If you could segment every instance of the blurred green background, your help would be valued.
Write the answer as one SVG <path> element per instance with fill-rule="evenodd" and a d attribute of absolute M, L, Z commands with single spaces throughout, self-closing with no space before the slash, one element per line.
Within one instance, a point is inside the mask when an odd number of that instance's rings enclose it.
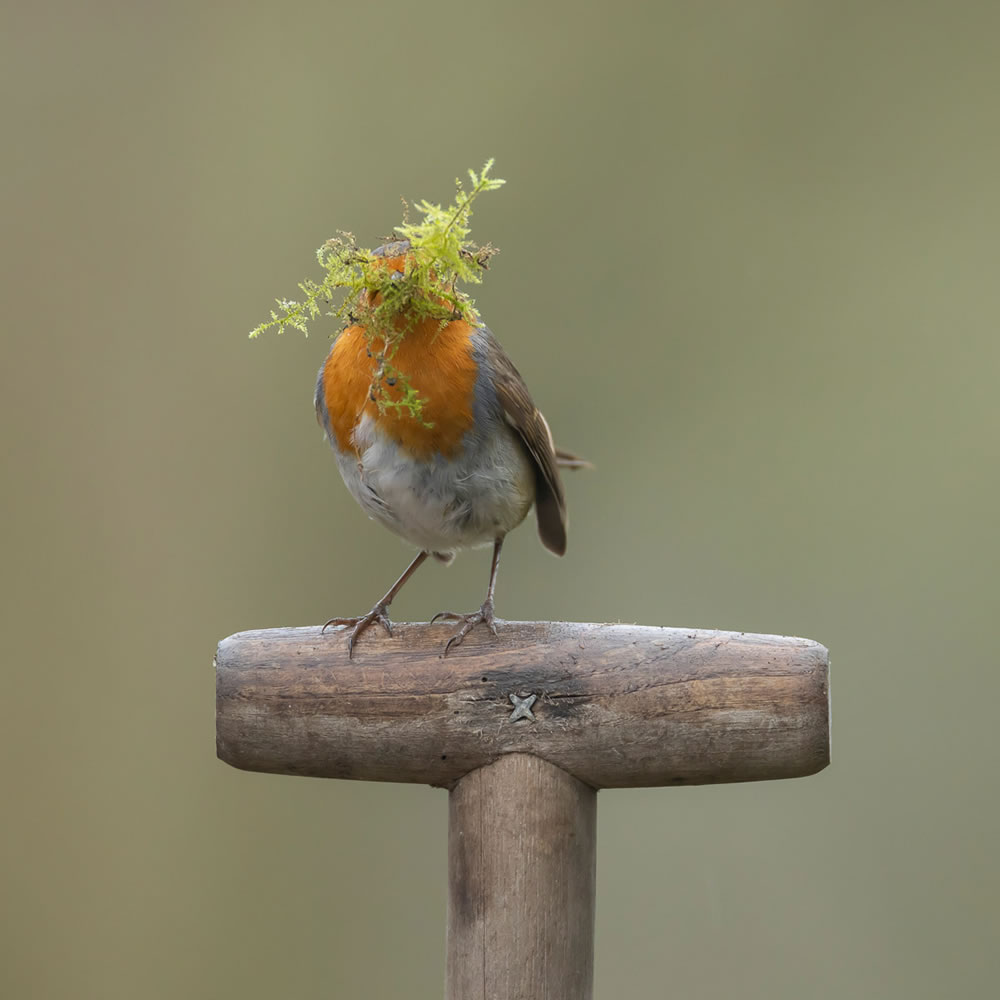
<path fill-rule="evenodd" d="M 600 997 L 934 998 L 991 994 L 997 977 L 999 804 L 997 800 L 998 316 L 1000 9 L 996 4 L 762 2 L 566 4 L 115 3 L 8 5 L 2 30 L 4 310 L 2 381 L 5 773 L 0 994 L 10 998 L 439 997 L 443 986 L 446 796 L 441 790 L 241 774 L 214 759 L 212 651 L 220 637 L 244 628 L 308 623 L 366 610 L 408 560 L 408 550 L 355 508 L 314 421 L 310 399 L 326 336 L 246 339 L 246 332 L 313 267 L 313 250 L 339 226 L 370 244 L 400 218 L 399 196 L 449 200 L 455 175 L 493 155 L 507 188 L 484 199 L 473 232 L 503 249 L 477 299 L 565 446 L 592 457 L 599 470 L 570 477 L 571 546 L 562 562 L 547 556 L 530 525 L 510 537 L 497 594 L 503 617 L 626 621 L 799 634 L 827 643 L 833 657 L 834 765 L 817 777 L 780 783 L 601 793 L 597 986 Z M 400 620 L 481 602 L 489 551 L 426 570 L 393 607 Z"/>

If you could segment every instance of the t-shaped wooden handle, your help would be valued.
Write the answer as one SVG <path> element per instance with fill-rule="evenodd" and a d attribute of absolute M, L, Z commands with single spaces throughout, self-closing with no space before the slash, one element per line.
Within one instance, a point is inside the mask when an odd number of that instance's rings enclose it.
<path fill-rule="evenodd" d="M 596 789 L 772 779 L 810 775 L 829 764 L 828 650 L 807 639 L 730 632 L 623 625 L 502 622 L 499 639 L 476 631 L 448 656 L 441 655 L 450 627 L 398 624 L 392 637 L 371 631 L 363 637 L 351 661 L 341 633 L 321 635 L 318 627 L 241 632 L 222 641 L 217 654 L 217 745 L 220 758 L 238 768 L 284 774 L 423 783 L 450 788 L 448 996 L 452 1000 L 521 997 L 579 1000 L 590 997 L 592 988 Z"/>

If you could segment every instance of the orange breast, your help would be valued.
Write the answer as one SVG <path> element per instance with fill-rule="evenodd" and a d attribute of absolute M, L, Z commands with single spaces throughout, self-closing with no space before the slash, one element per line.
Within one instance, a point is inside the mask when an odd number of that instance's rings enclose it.
<path fill-rule="evenodd" d="M 423 402 L 423 421 L 415 419 L 406 409 L 380 411 L 370 395 L 376 360 L 370 357 L 363 327 L 351 326 L 343 331 L 333 345 L 323 368 L 323 392 L 332 432 L 341 451 L 353 451 L 352 432 L 364 413 L 370 415 L 381 431 L 417 458 L 428 459 L 437 452 L 451 458 L 458 452 L 463 438 L 473 422 L 473 395 L 477 369 L 471 350 L 472 327 L 463 321 L 454 321 L 441 328 L 437 321 L 427 320 L 406 333 L 391 361 L 394 367 L 405 374 Z M 384 385 L 387 397 L 397 401 L 401 395 L 399 386 Z"/>

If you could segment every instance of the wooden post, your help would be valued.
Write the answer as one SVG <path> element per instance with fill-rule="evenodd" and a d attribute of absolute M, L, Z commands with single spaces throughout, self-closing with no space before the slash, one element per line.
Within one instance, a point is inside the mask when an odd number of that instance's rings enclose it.
<path fill-rule="evenodd" d="M 592 995 L 593 973 L 596 859 L 596 790 L 539 757 L 514 752 L 461 778 L 449 794 L 449 883 L 446 1000 L 485 1000 L 489 998 L 587 998 Z"/>
<path fill-rule="evenodd" d="M 217 742 L 219 758 L 239 768 L 276 773 L 432 784 L 450 789 L 447 996 L 450 1000 L 587 1000 L 592 996 L 596 809 L 596 789 L 770 779 L 811 775 L 829 763 L 828 655 L 825 647 L 806 639 L 716 631 L 620 625 L 503 622 L 498 639 L 474 632 L 447 657 L 441 655 L 450 626 L 396 625 L 394 637 L 368 632 L 349 661 L 343 636 L 314 627 L 238 633 L 222 641 L 217 654 Z"/>

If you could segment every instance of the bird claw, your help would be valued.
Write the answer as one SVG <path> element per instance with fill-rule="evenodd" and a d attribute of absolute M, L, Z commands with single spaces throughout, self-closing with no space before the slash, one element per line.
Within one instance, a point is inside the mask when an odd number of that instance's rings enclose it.
<path fill-rule="evenodd" d="M 454 647 L 460 645 L 466 635 L 478 624 L 485 624 L 489 629 L 494 637 L 498 637 L 492 601 L 487 599 L 478 611 L 470 614 L 462 614 L 449 611 L 439 612 L 431 619 L 431 623 L 441 620 L 458 622 L 462 622 L 461 626 L 445 645 L 444 656 Z"/>
<path fill-rule="evenodd" d="M 353 658 L 353 650 L 356 641 L 362 633 L 374 624 L 378 623 L 384 628 L 389 636 L 393 636 L 392 625 L 386 610 L 386 605 L 379 603 L 366 615 L 352 618 L 333 618 L 326 622 L 320 633 L 324 633 L 329 626 L 353 626 L 348 643 L 349 659 Z"/>

